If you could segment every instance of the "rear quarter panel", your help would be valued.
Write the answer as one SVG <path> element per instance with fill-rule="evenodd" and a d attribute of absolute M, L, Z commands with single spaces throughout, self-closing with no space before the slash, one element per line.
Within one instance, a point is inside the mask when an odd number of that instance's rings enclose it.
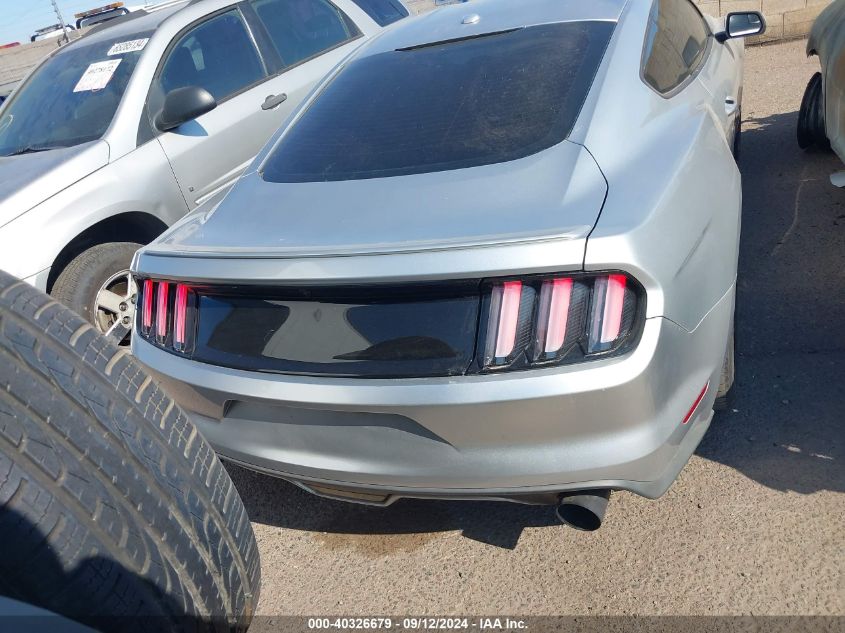
<path fill-rule="evenodd" d="M 741 176 L 714 108 L 712 96 L 701 81 L 692 81 L 670 99 L 655 93 L 641 78 L 641 57 L 650 3 L 628 3 L 615 33 L 596 83 L 574 133 L 593 155 L 608 181 L 608 194 L 602 213 L 587 243 L 584 265 L 587 270 L 618 268 L 631 272 L 645 285 L 648 295 L 648 317 L 665 316 L 691 332 L 731 288 L 736 278 L 741 212 Z"/>

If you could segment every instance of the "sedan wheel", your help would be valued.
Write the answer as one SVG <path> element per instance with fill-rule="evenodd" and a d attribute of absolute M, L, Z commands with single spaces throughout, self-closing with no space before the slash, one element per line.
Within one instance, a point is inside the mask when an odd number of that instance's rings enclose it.
<path fill-rule="evenodd" d="M 137 301 L 137 287 L 133 278 L 128 270 L 123 270 L 111 276 L 100 288 L 96 296 L 94 310 L 95 325 L 99 331 L 118 344 L 128 344 L 134 318 L 135 308 Z"/>
<path fill-rule="evenodd" d="M 828 149 L 830 145 L 826 135 L 824 117 L 824 99 L 821 73 L 816 72 L 810 80 L 805 90 L 800 107 L 797 131 L 797 139 L 799 145 L 803 150 L 815 145 L 823 149 Z"/>
<path fill-rule="evenodd" d="M 58 277 L 51 291 L 52 296 L 84 317 L 99 331 L 117 344 L 129 345 L 137 297 L 137 287 L 128 270 L 134 254 L 142 244 L 123 242 L 113 242 L 94 246 L 80 254 L 67 265 Z"/>

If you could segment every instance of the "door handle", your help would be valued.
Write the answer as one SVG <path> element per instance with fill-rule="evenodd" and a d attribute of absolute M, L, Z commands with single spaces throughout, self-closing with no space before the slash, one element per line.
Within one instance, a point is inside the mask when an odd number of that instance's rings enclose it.
<path fill-rule="evenodd" d="M 261 106 L 262 110 L 270 110 L 274 109 L 283 103 L 287 99 L 287 95 L 283 93 L 276 95 L 269 95 L 265 100 Z"/>
<path fill-rule="evenodd" d="M 725 100 L 725 112 L 727 116 L 731 116 L 737 111 L 738 105 L 735 98 L 729 96 Z"/>

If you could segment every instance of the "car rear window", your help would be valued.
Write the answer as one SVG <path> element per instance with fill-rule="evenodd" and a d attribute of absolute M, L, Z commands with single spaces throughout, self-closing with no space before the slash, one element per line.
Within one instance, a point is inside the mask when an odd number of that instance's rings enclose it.
<path fill-rule="evenodd" d="M 263 178 L 271 182 L 312 182 L 363 179 L 433 172 L 491 164 L 522 158 L 561 142 L 569 134 L 591 85 L 615 25 L 610 22 L 582 21 L 541 25 L 366 56 L 352 62 L 335 77 L 283 137 L 264 165 Z"/>

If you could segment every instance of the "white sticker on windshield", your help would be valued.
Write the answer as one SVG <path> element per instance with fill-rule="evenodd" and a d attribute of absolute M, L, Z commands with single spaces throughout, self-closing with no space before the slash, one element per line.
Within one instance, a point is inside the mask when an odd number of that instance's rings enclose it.
<path fill-rule="evenodd" d="M 122 60 L 114 60 L 99 62 L 89 65 L 85 72 L 76 85 L 73 91 L 74 93 L 101 90 L 107 86 L 117 68 Z"/>
<path fill-rule="evenodd" d="M 116 43 L 109 49 L 107 55 L 110 56 L 135 52 L 143 50 L 149 41 L 148 37 L 143 39 L 138 39 L 124 42 Z"/>

